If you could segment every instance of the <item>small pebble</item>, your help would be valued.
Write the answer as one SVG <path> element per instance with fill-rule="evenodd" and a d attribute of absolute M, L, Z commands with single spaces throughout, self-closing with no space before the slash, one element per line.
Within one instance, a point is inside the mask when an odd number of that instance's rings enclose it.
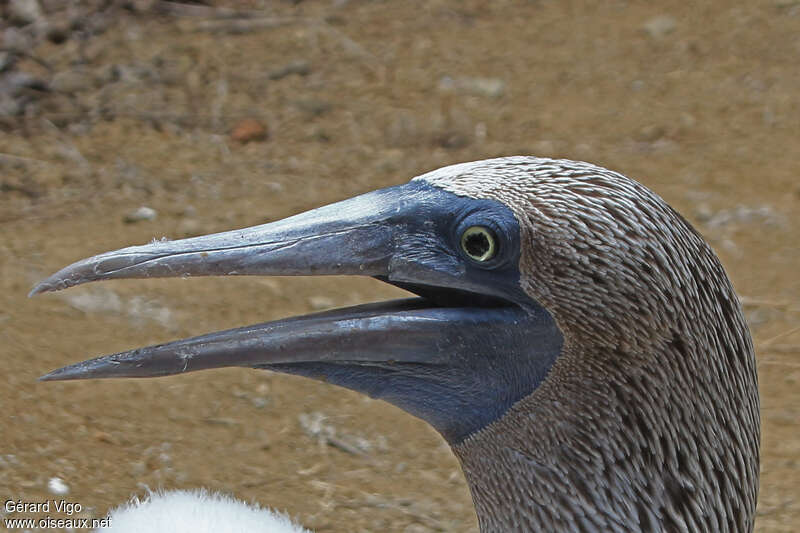
<path fill-rule="evenodd" d="M 645 89 L 646 85 L 644 81 L 639 79 L 638 79 L 631 82 L 631 89 L 636 92 L 640 92 Z"/>
<path fill-rule="evenodd" d="M 661 126 L 657 124 L 651 124 L 641 128 L 636 134 L 635 137 L 636 140 L 642 142 L 653 142 L 663 137 L 665 133 L 665 129 Z"/>
<path fill-rule="evenodd" d="M 323 296 L 313 296 L 308 298 L 308 302 L 312 309 L 317 310 L 323 310 L 331 308 L 334 306 L 334 301 L 330 298 Z"/>
<path fill-rule="evenodd" d="M 274 70 L 268 74 L 269 79 L 274 80 L 278 80 L 290 75 L 294 74 L 302 76 L 305 76 L 309 74 L 311 70 L 310 65 L 307 61 L 301 60 L 293 61 L 284 66 Z"/>
<path fill-rule="evenodd" d="M 92 88 L 94 84 L 93 75 L 84 69 L 74 69 L 59 72 L 54 75 L 50 83 L 50 88 L 53 90 L 66 93 L 73 93 L 83 91 Z"/>
<path fill-rule="evenodd" d="M 231 132 L 231 138 L 236 141 L 243 143 L 247 143 L 253 141 L 261 141 L 266 140 L 268 136 L 267 129 L 258 120 L 251 118 L 246 118 L 239 121 L 234 127 Z"/>
<path fill-rule="evenodd" d="M 438 88 L 443 93 L 454 92 L 476 96 L 482 96 L 492 98 L 499 98 L 503 96 L 505 92 L 506 85 L 503 80 L 496 78 L 455 78 L 446 76 L 440 79 Z"/>
<path fill-rule="evenodd" d="M 61 44 L 69 39 L 71 28 L 68 20 L 55 20 L 48 23 L 45 34 L 46 38 L 51 42 L 55 44 Z"/>
<path fill-rule="evenodd" d="M 666 15 L 661 15 L 648 20 L 643 26 L 644 31 L 652 38 L 656 39 L 660 39 L 673 32 L 677 26 L 677 22 L 674 16 Z"/>
<path fill-rule="evenodd" d="M 32 37 L 21 29 L 13 27 L 6 27 L 0 35 L 2 36 L 0 43 L 4 49 L 15 51 L 26 51 L 33 47 L 34 42 Z"/>
<path fill-rule="evenodd" d="M 52 494 L 61 496 L 69 494 L 69 487 L 61 478 L 55 477 L 51 477 L 48 482 L 48 489 Z"/>
<path fill-rule="evenodd" d="M 134 211 L 127 214 L 124 218 L 124 222 L 129 223 L 134 223 L 142 221 L 151 221 L 157 218 L 157 211 L 154 209 L 146 206 L 142 206 Z"/>
<path fill-rule="evenodd" d="M 141 14 L 151 11 L 155 8 L 157 4 L 157 0 L 133 0 L 127 4 L 131 7 L 129 7 L 133 12 Z"/>
<path fill-rule="evenodd" d="M 113 439 L 112 435 L 106 432 L 98 430 L 94 434 L 93 436 L 97 441 L 109 444 L 115 444 L 114 437 Z"/>
<path fill-rule="evenodd" d="M 10 52 L 6 51 L 0 51 L 0 72 L 3 72 L 13 66 L 15 62 L 15 58 Z"/>
<path fill-rule="evenodd" d="M 40 6 L 37 0 L 10 0 L 6 8 L 8 20 L 13 24 L 20 25 L 25 25 L 37 22 L 43 19 L 43 14 Z"/>

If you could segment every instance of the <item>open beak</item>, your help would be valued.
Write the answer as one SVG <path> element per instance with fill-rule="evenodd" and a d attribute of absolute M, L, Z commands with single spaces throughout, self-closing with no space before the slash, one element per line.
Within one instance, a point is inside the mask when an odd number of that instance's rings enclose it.
<path fill-rule="evenodd" d="M 432 366 L 450 364 L 453 352 L 465 357 L 490 338 L 501 344 L 511 333 L 510 325 L 524 320 L 524 312 L 512 305 L 500 305 L 496 296 L 475 294 L 460 262 L 451 255 L 423 253 L 424 248 L 436 248 L 436 235 L 443 233 L 425 215 L 426 206 L 433 205 L 437 189 L 414 183 L 383 189 L 271 223 L 250 228 L 175 241 L 160 241 L 101 254 L 70 265 L 35 286 L 30 295 L 57 290 L 92 281 L 123 278 L 178 277 L 206 275 L 362 275 L 375 277 L 418 293 L 425 297 L 358 306 L 229 330 L 98 358 L 68 366 L 43 376 L 43 380 L 161 376 L 205 369 L 232 366 L 290 369 L 286 366 L 319 363 L 357 367 L 397 365 L 405 363 Z"/>

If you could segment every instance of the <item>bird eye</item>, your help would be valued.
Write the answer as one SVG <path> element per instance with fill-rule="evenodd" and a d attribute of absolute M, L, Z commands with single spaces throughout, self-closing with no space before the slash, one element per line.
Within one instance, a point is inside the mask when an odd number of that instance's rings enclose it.
<path fill-rule="evenodd" d="M 463 251 L 473 260 L 479 262 L 486 262 L 493 258 L 497 253 L 497 241 L 493 233 L 487 228 L 483 226 L 471 226 L 464 231 L 461 238 L 461 246 Z"/>

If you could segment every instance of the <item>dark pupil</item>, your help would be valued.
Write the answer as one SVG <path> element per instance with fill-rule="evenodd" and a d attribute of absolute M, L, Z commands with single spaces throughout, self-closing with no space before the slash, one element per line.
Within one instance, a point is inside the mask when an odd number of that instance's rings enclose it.
<path fill-rule="evenodd" d="M 490 250 L 490 243 L 485 233 L 474 233 L 466 237 L 465 244 L 465 248 L 468 254 L 473 257 L 480 258 Z"/>

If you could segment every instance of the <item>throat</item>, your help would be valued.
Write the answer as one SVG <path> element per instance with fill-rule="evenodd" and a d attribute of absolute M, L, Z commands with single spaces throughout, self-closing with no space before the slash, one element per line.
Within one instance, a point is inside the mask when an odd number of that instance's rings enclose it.
<path fill-rule="evenodd" d="M 556 362 L 549 376 L 538 389 L 515 404 L 502 418 L 452 447 L 461 464 L 470 489 L 482 533 L 520 532 L 649 531 L 752 531 L 758 480 L 757 437 L 747 421 L 751 416 L 747 405 L 731 411 L 729 398 L 704 396 L 693 391 L 709 388 L 701 379 L 680 383 L 664 362 L 674 358 L 664 355 L 623 374 L 614 371 L 611 364 L 601 372 L 591 372 L 586 364 L 579 367 L 585 370 L 569 375 L 562 370 L 576 368 L 570 348 Z"/>
<path fill-rule="evenodd" d="M 460 462 L 470 489 L 482 533 L 520 532 L 659 531 L 657 515 L 641 516 L 642 523 L 649 523 L 655 527 L 635 527 L 640 518 L 630 518 L 631 510 L 638 509 L 644 513 L 631 486 L 631 476 L 637 476 L 633 463 L 623 472 L 615 472 L 616 465 L 605 457 L 609 450 L 598 450 L 596 441 L 587 432 L 567 430 L 568 446 L 558 446 L 550 435 L 538 434 L 519 412 L 523 400 L 500 421 L 452 448 Z M 631 459 L 628 451 L 616 450 L 627 459 Z M 646 484 L 645 478 L 637 481 Z"/>

